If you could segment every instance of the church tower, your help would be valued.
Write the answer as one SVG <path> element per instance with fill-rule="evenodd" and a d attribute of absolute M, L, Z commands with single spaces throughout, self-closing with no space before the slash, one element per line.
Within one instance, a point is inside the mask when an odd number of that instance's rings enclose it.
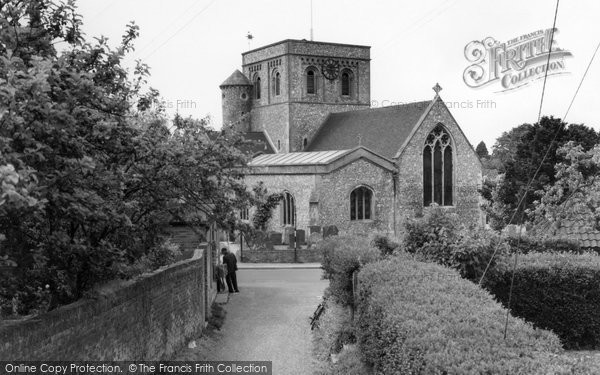
<path fill-rule="evenodd" d="M 219 86 L 222 93 L 222 106 L 223 126 L 233 126 L 240 131 L 246 132 L 250 131 L 249 124 L 249 118 L 252 105 L 252 83 L 238 70 L 236 70 Z"/>
<path fill-rule="evenodd" d="M 240 118 L 240 113 L 251 109 L 249 131 L 266 131 L 279 152 L 294 152 L 303 150 L 329 113 L 370 108 L 370 47 L 366 46 L 296 40 L 285 40 L 243 53 L 242 60 L 243 74 L 236 72 L 221 87 L 224 95 L 223 108 L 224 124 Z M 250 98 L 247 102 L 242 102 L 241 96 L 245 94 Z"/>

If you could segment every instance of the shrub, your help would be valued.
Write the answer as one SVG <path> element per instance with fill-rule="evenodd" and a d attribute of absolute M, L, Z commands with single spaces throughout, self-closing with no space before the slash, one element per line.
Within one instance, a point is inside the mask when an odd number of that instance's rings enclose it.
<path fill-rule="evenodd" d="M 518 258 L 510 307 L 514 314 L 527 320 L 542 328 L 554 331 L 563 341 L 565 348 L 600 348 L 600 279 L 600 257 L 595 254 L 543 253 L 532 253 Z M 500 267 L 495 276 L 487 280 L 484 285 L 506 306 L 508 302 L 513 267 Z"/>
<path fill-rule="evenodd" d="M 525 235 L 520 237 L 516 236 L 509 236 L 506 240 L 510 247 L 511 252 L 518 252 L 522 254 L 549 252 L 565 252 L 582 253 L 582 249 L 577 242 L 573 241 L 558 239 L 543 239 Z"/>
<path fill-rule="evenodd" d="M 358 304 L 357 336 L 359 347 L 367 364 L 373 366 L 374 374 L 552 374 L 591 373 L 584 365 L 575 366 L 561 359 L 562 349 L 558 337 L 551 332 L 535 328 L 519 318 L 511 318 L 506 341 L 503 337 L 506 310 L 485 291 L 473 283 L 461 278 L 457 272 L 435 264 L 419 262 L 407 254 L 366 265 L 360 272 L 360 294 Z"/>
<path fill-rule="evenodd" d="M 405 225 L 405 235 L 403 239 L 403 247 L 407 252 L 415 254 L 419 260 L 438 263 L 458 270 L 463 277 L 473 281 L 478 281 L 489 263 L 491 271 L 496 263 L 503 260 L 504 255 L 508 254 L 508 246 L 497 233 L 489 230 L 460 227 L 456 225 L 459 221 L 456 215 L 446 213 L 437 207 L 423 218 L 410 220 Z M 497 254 L 492 258 L 493 253 Z"/>
<path fill-rule="evenodd" d="M 378 260 L 381 256 L 379 250 L 371 247 L 368 240 L 364 237 L 352 236 L 332 236 L 318 244 L 318 249 L 323 252 L 323 260 L 322 267 L 324 271 L 324 278 L 329 280 L 330 284 L 327 293 L 336 302 L 345 306 L 353 304 L 352 276 L 355 271 L 359 270 L 362 265 Z"/>
<path fill-rule="evenodd" d="M 344 344 L 356 342 L 353 329 L 351 314 L 347 308 L 328 300 L 325 310 L 319 319 L 319 323 L 313 331 L 313 348 L 316 358 L 322 361 L 329 360 L 330 355 L 339 353 Z"/>
<path fill-rule="evenodd" d="M 392 240 L 386 235 L 379 234 L 375 234 L 371 241 L 372 245 L 380 251 L 382 255 L 390 255 L 399 250 L 400 248 L 400 244 Z"/>

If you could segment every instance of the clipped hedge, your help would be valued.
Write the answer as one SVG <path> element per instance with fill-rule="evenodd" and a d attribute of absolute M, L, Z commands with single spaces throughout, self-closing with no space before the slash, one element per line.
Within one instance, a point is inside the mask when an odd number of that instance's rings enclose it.
<path fill-rule="evenodd" d="M 319 243 L 318 248 L 323 254 L 323 258 L 322 267 L 324 271 L 323 278 L 329 280 L 329 287 L 326 294 L 332 298 L 335 302 L 345 306 L 353 305 L 353 299 L 352 276 L 355 271 L 359 270 L 362 265 L 381 259 L 381 252 L 372 246 L 367 238 L 356 236 L 333 236 Z"/>
<path fill-rule="evenodd" d="M 553 252 L 562 252 L 583 253 L 582 249 L 576 241 L 572 241 L 560 239 L 548 239 L 538 238 L 526 235 L 524 235 L 519 238 L 518 236 L 510 236 L 506 238 L 506 242 L 509 244 L 511 252 L 517 252 L 521 254 Z"/>
<path fill-rule="evenodd" d="M 600 349 L 600 256 L 591 253 L 581 254 L 557 253 L 531 253 L 518 258 L 510 307 L 513 314 L 529 321 L 542 328 L 551 330 L 559 336 L 567 349 Z M 497 269 L 494 277 L 486 281 L 485 287 L 506 306 L 508 301 L 512 272 L 511 266 Z"/>
<path fill-rule="evenodd" d="M 490 294 L 475 284 L 464 279 L 455 271 L 436 264 L 419 262 L 409 255 L 400 256 L 365 265 L 360 273 L 360 291 L 358 305 L 357 335 L 359 346 L 366 363 L 372 366 L 374 374 L 587 374 L 594 373 L 584 363 L 561 358 L 562 350 L 558 337 L 551 332 L 535 328 L 530 324 L 518 318 L 511 317 L 506 341 L 503 336 L 506 311 Z"/>

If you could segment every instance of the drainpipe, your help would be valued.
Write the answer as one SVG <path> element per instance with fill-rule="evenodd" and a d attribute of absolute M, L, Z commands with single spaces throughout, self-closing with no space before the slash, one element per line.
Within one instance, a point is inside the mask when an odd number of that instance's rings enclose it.
<path fill-rule="evenodd" d="M 393 231 L 395 238 L 397 235 L 397 183 L 398 173 L 399 172 L 396 171 L 392 172 L 393 190 Z"/>

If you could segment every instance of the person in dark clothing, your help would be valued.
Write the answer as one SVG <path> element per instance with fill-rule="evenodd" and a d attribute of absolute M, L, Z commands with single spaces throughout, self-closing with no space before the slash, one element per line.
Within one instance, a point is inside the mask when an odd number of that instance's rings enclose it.
<path fill-rule="evenodd" d="M 227 274 L 225 278 L 228 287 L 229 293 L 239 293 L 237 282 L 236 273 L 237 269 L 237 259 L 233 253 L 229 252 L 227 248 L 222 248 L 221 251 L 223 255 L 223 262 L 227 267 Z"/>

